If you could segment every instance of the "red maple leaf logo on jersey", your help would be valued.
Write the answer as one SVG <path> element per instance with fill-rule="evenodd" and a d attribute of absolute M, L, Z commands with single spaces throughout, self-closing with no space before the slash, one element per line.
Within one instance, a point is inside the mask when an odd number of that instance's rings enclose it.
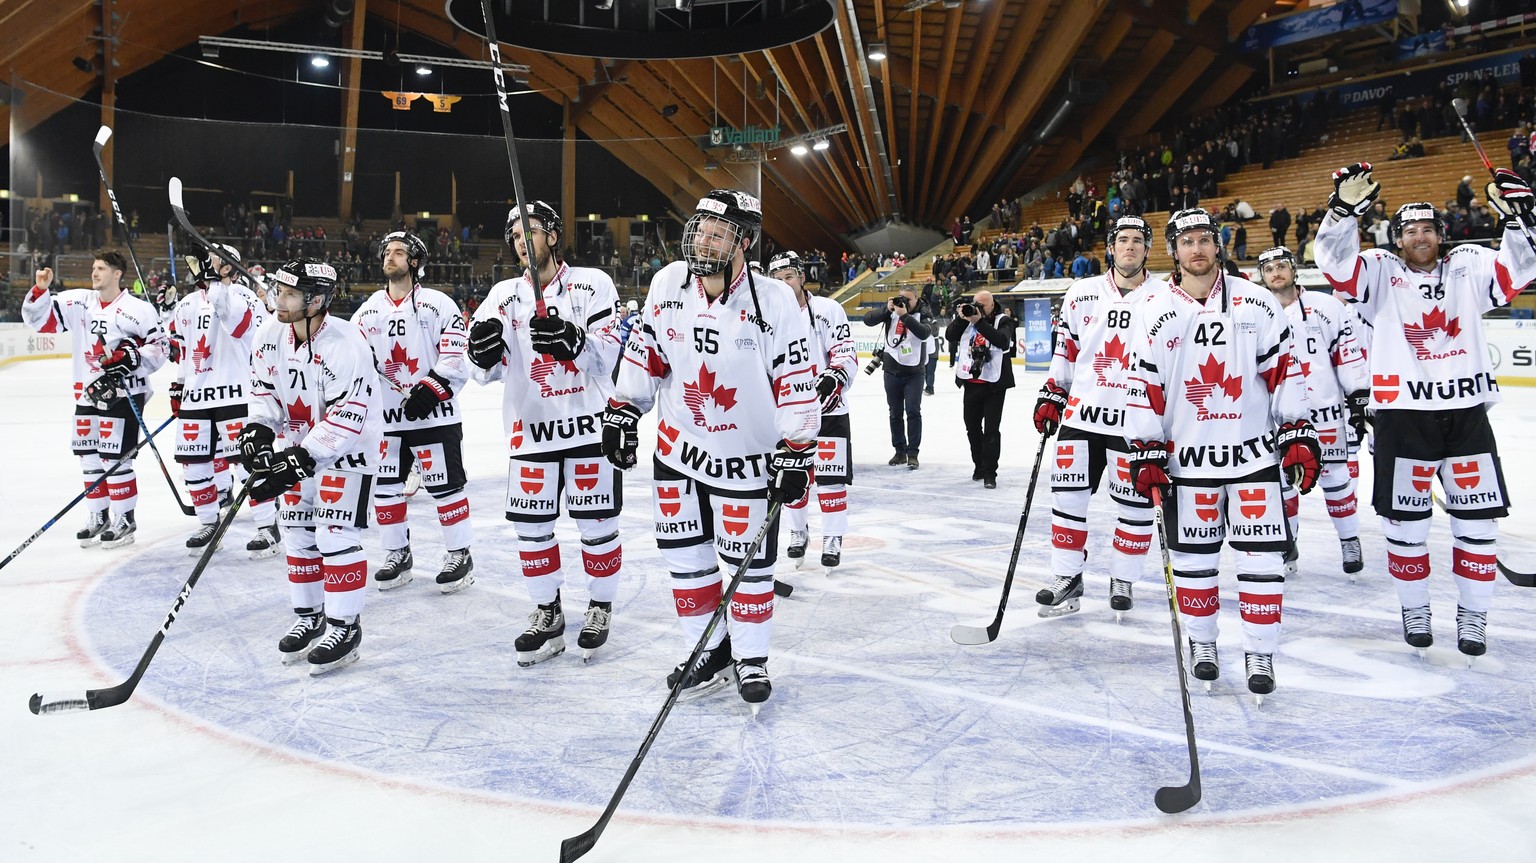
<path fill-rule="evenodd" d="M 305 404 L 301 395 L 296 397 L 295 401 L 287 406 L 287 413 L 288 417 L 287 426 L 290 434 L 296 437 L 301 437 L 313 424 L 313 419 L 311 407 Z"/>
<path fill-rule="evenodd" d="M 1117 366 L 1121 370 L 1129 369 L 1129 357 L 1125 349 L 1125 345 L 1116 335 L 1104 344 L 1102 350 L 1096 354 L 1092 362 L 1091 366 L 1097 377 L 1097 381 L 1100 386 L 1123 386 L 1123 384 L 1117 384 L 1106 381 L 1104 371 L 1112 366 Z"/>
<path fill-rule="evenodd" d="M 190 353 L 192 360 L 194 374 L 200 374 L 211 369 L 210 357 L 212 352 L 205 335 L 200 335 L 197 343 Z"/>
<path fill-rule="evenodd" d="M 1210 419 L 1235 418 L 1236 414 L 1231 412 L 1213 413 L 1206 404 L 1209 397 L 1219 392 L 1235 402 L 1242 394 L 1242 384 L 1239 378 L 1226 375 L 1224 365 L 1213 356 L 1209 355 L 1204 363 L 1198 367 L 1199 376 L 1184 382 L 1184 392 L 1186 399 L 1197 407 L 1197 420 L 1202 421 Z"/>
<path fill-rule="evenodd" d="M 382 368 L 384 376 L 397 386 L 405 386 L 408 381 L 414 379 L 418 366 L 418 361 L 410 358 L 406 351 L 401 343 L 395 342 Z M 408 377 L 402 381 L 400 373 L 403 368 Z"/>
<path fill-rule="evenodd" d="M 101 361 L 107 354 L 104 338 L 99 336 L 95 343 L 90 346 L 85 353 L 85 359 L 89 369 L 93 372 L 100 372 L 100 365 Z"/>
<path fill-rule="evenodd" d="M 584 389 L 583 385 L 573 382 L 571 387 L 558 392 L 549 382 L 549 378 L 558 371 L 562 370 L 575 377 L 579 372 L 575 362 L 570 360 L 556 360 L 547 354 L 537 354 L 535 359 L 531 364 L 529 374 L 531 380 L 539 387 L 541 397 L 547 397 L 578 392 Z"/>
<path fill-rule="evenodd" d="M 684 384 L 683 400 L 690 410 L 696 425 L 708 428 L 708 423 L 704 415 L 704 405 L 712 401 L 722 412 L 730 410 L 736 404 L 735 397 L 736 389 L 716 385 L 714 373 L 705 365 L 701 365 L 699 376 L 696 382 Z"/>
<path fill-rule="evenodd" d="M 1446 338 L 1454 338 L 1460 334 L 1459 318 L 1452 318 L 1447 321 L 1442 309 L 1437 307 L 1424 315 L 1421 324 L 1404 323 L 1404 336 L 1414 349 L 1418 359 L 1431 359 L 1433 354 L 1429 344 L 1437 332 L 1444 333 Z"/>

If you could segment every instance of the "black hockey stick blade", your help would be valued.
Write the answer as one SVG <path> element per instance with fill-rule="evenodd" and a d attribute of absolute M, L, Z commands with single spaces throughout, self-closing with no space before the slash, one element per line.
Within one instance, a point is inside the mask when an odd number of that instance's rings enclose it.
<path fill-rule="evenodd" d="M 1168 814 L 1183 812 L 1193 807 L 1201 798 L 1201 784 L 1196 735 L 1184 660 L 1184 639 L 1179 616 L 1177 594 L 1167 536 L 1161 491 L 1154 487 L 1152 494 L 1156 535 L 1160 545 L 1166 597 L 1170 612 L 1172 635 L 1190 766 L 1190 775 L 1187 784 L 1180 786 L 1163 786 L 1155 793 L 1154 802 L 1159 810 Z"/>
<path fill-rule="evenodd" d="M 986 627 L 957 624 L 951 628 L 951 639 L 958 644 L 968 646 L 987 644 L 996 640 L 999 635 L 1016 569 L 1027 524 L 1031 504 L 1049 436 L 1042 434 L 1028 487 L 998 608 L 993 621 Z"/>
<path fill-rule="evenodd" d="M 794 592 L 794 586 L 786 582 L 776 580 L 774 584 L 774 592 L 776 596 L 785 597 L 789 597 Z"/>
<path fill-rule="evenodd" d="M 183 189 L 181 179 L 173 176 L 168 183 L 168 194 L 174 218 L 180 228 L 186 233 L 200 246 L 217 254 L 223 251 L 219 245 L 213 243 L 197 231 L 187 214 L 183 204 Z M 221 261 L 247 280 L 248 284 L 255 285 L 259 282 L 241 263 L 226 259 L 220 254 Z"/>
<path fill-rule="evenodd" d="M 1499 571 L 1504 575 L 1506 579 L 1517 586 L 1530 588 L 1531 587 L 1536 587 L 1536 573 L 1525 573 L 1514 570 L 1505 565 L 1502 560 L 1497 562 Z"/>
<path fill-rule="evenodd" d="M 1191 777 L 1190 783 L 1182 786 L 1170 786 L 1159 788 L 1155 795 L 1155 804 L 1160 811 L 1167 814 L 1176 814 L 1186 811 L 1196 805 L 1201 800 L 1201 791 L 1198 773 Z"/>
<path fill-rule="evenodd" d="M 154 442 L 137 402 L 130 395 L 127 399 L 141 430 L 147 435 L 146 440 L 149 444 L 176 503 L 185 516 L 192 516 L 196 514 L 194 507 L 182 500 L 180 493 L 157 446 Z"/>

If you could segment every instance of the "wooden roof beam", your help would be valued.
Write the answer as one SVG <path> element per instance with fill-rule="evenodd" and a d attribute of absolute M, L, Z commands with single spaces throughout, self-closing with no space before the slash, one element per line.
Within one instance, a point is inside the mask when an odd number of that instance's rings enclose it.
<path fill-rule="evenodd" d="M 956 157 L 964 142 L 979 130 L 970 130 L 971 106 L 980 87 L 982 73 L 990 65 L 992 49 L 1004 3 L 991 3 L 984 9 L 979 27 L 979 39 L 967 52 L 965 75 L 961 88 L 962 104 L 957 117 L 946 123 L 933 124 L 948 127 L 948 133 L 945 137 L 945 146 L 941 148 L 943 166 L 936 171 L 928 171 L 939 183 L 938 188 L 944 188 L 953 181 L 951 174 L 955 167 Z"/>
<path fill-rule="evenodd" d="M 1127 137 L 1136 137 L 1149 131 L 1195 83 L 1216 58 L 1215 53 L 1198 46 L 1190 49 L 1182 62 L 1163 82 L 1154 93 L 1126 123 L 1122 133 Z"/>

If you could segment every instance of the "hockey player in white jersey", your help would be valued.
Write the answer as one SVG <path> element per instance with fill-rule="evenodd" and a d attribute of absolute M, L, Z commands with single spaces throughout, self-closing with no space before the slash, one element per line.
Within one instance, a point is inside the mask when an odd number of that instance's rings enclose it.
<path fill-rule="evenodd" d="M 267 317 L 267 310 L 257 296 L 235 280 L 235 272 L 226 260 L 238 261 L 238 253 L 225 245 L 218 254 L 203 250 L 199 256 L 187 256 L 186 261 L 196 282 L 173 308 L 167 325 L 177 361 L 176 379 L 168 390 L 172 411 L 178 419 L 175 450 L 200 527 L 184 544 L 193 556 L 201 554 L 217 530 L 221 506 L 219 475 L 223 474 L 223 488 L 230 488 L 237 473 L 243 483 L 246 473 L 237 460 L 237 439 L 247 417 L 252 349 L 255 335 Z M 252 559 L 275 556 L 280 551 L 275 502 L 251 503 L 258 532 L 246 545 Z"/>
<path fill-rule="evenodd" d="M 505 517 L 515 525 L 524 580 L 535 605 L 527 630 L 515 639 L 518 665 L 526 667 L 563 653 L 565 624 L 560 595 L 564 574 L 554 526 L 562 504 L 578 529 L 589 601 L 577 643 L 587 660 L 607 639 L 623 560 L 618 517 L 623 504 L 621 476 L 601 455 L 598 418 L 612 391 L 612 373 L 620 352 L 618 298 L 612 279 L 600 270 L 570 266 L 562 260 L 563 221 L 551 205 L 537 200 L 510 212 L 503 237 L 523 264 L 536 270 L 541 294 L 536 298 L 530 273 L 496 284 L 476 311 L 471 329 L 469 354 L 477 382 L 504 382 L 503 418 L 510 449 Z M 527 235 L 534 246 L 535 261 L 527 260 Z"/>
<path fill-rule="evenodd" d="M 1153 233 L 1140 216 L 1123 216 L 1113 224 L 1106 239 L 1111 266 L 1105 274 L 1080 280 L 1067 291 L 1057 320 L 1051 368 L 1039 394 L 1034 413 L 1035 431 L 1047 437 L 1060 431 L 1051 465 L 1052 499 L 1052 584 L 1036 593 L 1042 618 L 1079 611 L 1087 556 L 1088 512 L 1091 497 L 1109 466 L 1108 491 L 1118 513 L 1109 563 L 1110 605 L 1118 617 L 1133 606 L 1133 584 L 1141 578 L 1154 527 L 1150 500 L 1131 485 L 1124 428 L 1125 400 L 1133 352 L 1132 335 L 1134 317 L 1152 294 L 1167 288 L 1166 283 L 1149 277 L 1145 266 Z"/>
<path fill-rule="evenodd" d="M 367 582 L 367 559 L 361 544 L 361 532 L 367 525 L 375 472 L 383 439 L 382 386 L 368 342 L 348 320 L 332 318 L 327 311 L 338 281 L 334 267 L 310 257 L 291 260 L 268 276 L 276 286 L 275 315 L 258 332 L 252 360 L 250 414 L 239 438 L 241 458 L 252 473 L 251 497 L 260 501 L 281 497 L 281 530 L 287 557 L 290 599 L 298 619 L 277 646 L 283 665 L 307 659 L 313 676 L 352 664 L 358 659 Z M 279 435 L 287 448 L 273 449 Z"/>
<path fill-rule="evenodd" d="M 1331 521 L 1340 541 L 1343 572 L 1353 575 L 1364 569 L 1358 530 L 1356 481 L 1350 470 L 1350 441 L 1364 439 L 1369 395 L 1369 371 L 1365 356 L 1356 340 L 1354 313 L 1330 293 L 1304 290 L 1296 282 L 1296 259 L 1289 249 L 1282 246 L 1263 251 L 1257 259 L 1260 279 L 1284 307 L 1293 336 L 1294 354 L 1306 380 L 1312 423 L 1317 433 L 1321 455 L 1320 486 Z M 1285 508 L 1295 550 L 1299 526 L 1299 494 L 1283 475 Z M 1287 577 L 1295 574 L 1295 563 L 1287 560 Z"/>
<path fill-rule="evenodd" d="M 847 486 L 852 483 L 853 466 L 847 393 L 857 373 L 857 359 L 847 315 L 840 303 L 807 293 L 805 267 L 797 252 L 789 251 L 769 262 L 769 274 L 792 288 L 807 320 L 809 343 L 816 372 L 816 387 L 821 416 L 812 482 L 822 515 L 822 566 L 831 569 L 840 565 L 842 541 L 847 529 Z M 797 567 L 803 565 L 809 540 L 809 494 L 804 500 L 784 506 L 785 519 L 791 538 L 785 554 Z"/>
<path fill-rule="evenodd" d="M 413 558 L 407 517 L 406 482 L 414 467 L 419 467 L 422 484 L 433 498 L 446 552 L 435 582 L 442 593 L 454 593 L 473 584 L 471 546 L 473 537 L 462 452 L 462 424 L 457 395 L 470 375 L 465 355 L 467 335 L 463 317 L 456 303 L 445 293 L 419 285 L 429 255 L 425 244 L 413 233 L 398 231 L 388 234 L 380 244 L 381 267 L 387 286 L 366 299 L 352 319 L 370 343 L 384 388 L 384 445 L 374 489 L 375 518 L 387 559 L 374 572 L 374 583 L 381 591 L 402 586 L 412 581 Z"/>
<path fill-rule="evenodd" d="M 1171 531 L 1168 539 L 1180 616 L 1191 643 L 1194 677 L 1208 683 L 1218 678 L 1218 566 L 1223 540 L 1234 549 L 1248 688 L 1261 697 L 1275 689 L 1273 658 L 1278 642 L 1284 586 L 1283 554 L 1290 539 L 1281 496 L 1280 471 L 1287 471 L 1303 495 L 1318 481 L 1319 453 L 1300 366 L 1292 358 L 1292 336 L 1283 308 L 1264 288 L 1223 273 L 1217 222 L 1205 211 L 1196 207 L 1174 213 L 1165 232 L 1176 267 L 1170 288 L 1152 294 L 1133 318 L 1136 359 L 1127 396 L 1125 433 L 1130 443 L 1130 478 L 1137 491 L 1146 496 L 1162 495 Z"/>
<path fill-rule="evenodd" d="M 22 319 L 38 333 L 72 332 L 73 395 L 75 420 L 71 448 L 80 459 L 85 487 L 95 487 L 86 498 L 89 511 L 87 526 L 75 535 L 83 548 L 98 543 L 109 548 L 133 544 L 136 532 L 135 509 L 138 491 L 131 458 L 121 458 L 138 444 L 141 427 L 127 399 L 132 397 L 141 410 L 151 391 L 149 376 L 167 360 L 168 339 L 153 305 L 127 292 L 120 284 L 128 263 L 120 252 L 107 251 L 96 254 L 91 268 L 91 289 L 72 289 L 49 294 L 54 277 L 51 267 L 38 270 L 34 285 L 21 306 Z M 115 467 L 115 472 L 98 486 L 97 481 Z"/>
<path fill-rule="evenodd" d="M 667 265 L 652 278 L 641 321 L 626 345 L 616 390 L 603 416 L 603 453 L 619 468 L 635 467 L 639 416 L 655 407 L 659 413 L 653 484 L 656 539 L 671 576 L 674 603 L 689 647 L 698 643 L 723 597 L 720 561 L 739 568 L 773 501 L 795 503 L 807 496 L 821 415 L 807 319 L 789 285 L 751 272 L 744 258 L 761 234 L 762 216 L 758 199 L 741 191 L 718 189 L 704 195 L 684 228 L 683 261 Z M 773 611 L 777 530 L 771 526 L 730 601 L 725 626 L 715 630 L 693 668 L 681 662 L 668 677 L 667 686 L 680 685 L 691 697 L 730 682 L 733 664 L 740 697 L 758 707 L 772 694 L 767 668 Z"/>
<path fill-rule="evenodd" d="M 1372 501 L 1387 540 L 1387 565 L 1401 605 L 1405 642 L 1421 650 L 1433 644 L 1427 577 L 1431 571 L 1427 543 L 1433 509 L 1431 484 L 1437 475 L 1444 490 L 1453 540 L 1451 570 L 1458 589 L 1457 632 L 1459 650 L 1471 658 L 1486 652 L 1486 622 L 1497 570 L 1497 520 L 1508 514 L 1508 498 L 1488 409 L 1500 399 L 1480 318 L 1491 309 L 1506 305 L 1536 277 L 1536 255 L 1519 228 L 1536 226 L 1530 186 L 1515 173 L 1501 169 L 1487 188 L 1488 201 L 1502 214 L 1504 229 L 1499 251 L 1468 243 L 1444 253 L 1445 232 L 1434 206 L 1426 201 L 1404 204 L 1390 221 L 1390 234 L 1402 257 L 1383 249 L 1359 250 L 1357 217 L 1369 210 L 1380 191 L 1368 163 L 1355 163 L 1334 173 L 1335 190 L 1315 241 L 1317 262 L 1339 296 L 1351 302 L 1371 328 L 1371 407 L 1374 413 L 1374 484 Z"/>

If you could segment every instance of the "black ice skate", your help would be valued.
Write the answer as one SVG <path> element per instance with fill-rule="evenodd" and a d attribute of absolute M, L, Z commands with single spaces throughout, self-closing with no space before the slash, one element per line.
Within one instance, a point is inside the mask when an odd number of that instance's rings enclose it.
<path fill-rule="evenodd" d="M 186 540 L 185 545 L 188 551 L 189 556 L 196 557 L 200 556 L 211 541 L 217 531 L 218 524 L 202 524 L 196 532 Z"/>
<path fill-rule="evenodd" d="M 1363 570 L 1363 555 L 1360 540 L 1356 537 L 1341 540 L 1342 570 L 1349 575 L 1352 583 L 1356 580 L 1354 576 Z"/>
<path fill-rule="evenodd" d="M 1420 656 L 1424 656 L 1433 642 L 1430 607 L 1427 605 L 1415 608 L 1402 608 L 1403 633 L 1405 642 L 1418 650 Z"/>
<path fill-rule="evenodd" d="M 803 567 L 808 543 L 808 530 L 791 530 L 789 544 L 786 550 L 786 556 L 795 563 L 797 569 Z"/>
<path fill-rule="evenodd" d="M 560 655 L 565 649 L 563 637 L 565 623 L 558 590 L 553 600 L 547 604 L 538 605 L 530 615 L 528 629 L 515 640 L 518 667 L 529 667 L 541 661 Z"/>
<path fill-rule="evenodd" d="M 1256 704 L 1262 706 L 1264 696 L 1271 693 L 1275 690 L 1275 679 L 1272 654 L 1245 653 L 1245 667 L 1249 691 L 1255 695 Z"/>
<path fill-rule="evenodd" d="M 824 540 L 821 558 L 821 565 L 829 571 L 840 565 L 842 537 L 838 536 L 826 536 Z"/>
<path fill-rule="evenodd" d="M 108 528 L 108 510 L 90 513 L 86 527 L 76 532 L 76 538 L 82 548 L 87 548 L 97 544 L 100 540 L 100 535 Z"/>
<path fill-rule="evenodd" d="M 337 618 L 327 618 L 328 630 L 308 655 L 311 676 L 319 676 L 355 663 L 359 657 L 358 649 L 362 638 L 360 617 L 348 624 Z"/>
<path fill-rule="evenodd" d="M 1124 613 L 1132 608 L 1134 603 L 1132 591 L 1132 582 L 1118 579 L 1111 578 L 1110 591 L 1110 608 L 1115 611 L 1117 623 L 1121 621 Z"/>
<path fill-rule="evenodd" d="M 108 529 L 101 533 L 100 540 L 103 548 L 117 548 L 135 543 L 136 523 L 134 512 L 130 510 L 120 515 Z"/>
<path fill-rule="evenodd" d="M 291 665 L 305 659 L 309 646 L 323 634 L 326 628 L 326 622 L 321 608 L 294 608 L 298 618 L 286 635 L 280 641 L 278 647 L 283 665 Z"/>
<path fill-rule="evenodd" d="M 1076 612 L 1080 609 L 1080 599 L 1083 594 L 1083 585 L 1081 575 L 1073 576 L 1057 576 L 1051 586 L 1037 591 L 1036 600 L 1041 606 L 1037 614 L 1043 618 L 1057 617 Z"/>
<path fill-rule="evenodd" d="M 469 548 L 447 552 L 440 571 L 436 578 L 436 583 L 443 594 L 455 593 L 466 588 L 474 583 L 473 572 L 474 565 Z"/>
<path fill-rule="evenodd" d="M 1191 672 L 1196 679 L 1204 682 L 1205 691 L 1209 693 L 1212 689 L 1212 682 L 1219 678 L 1219 666 L 1216 642 L 1198 642 L 1191 639 L 1190 644 L 1192 665 Z"/>
<path fill-rule="evenodd" d="M 388 550 L 384 563 L 373 576 L 378 590 L 389 590 L 407 585 L 412 581 L 413 558 L 411 550 L 408 546 L 400 549 Z"/>
<path fill-rule="evenodd" d="M 685 663 L 679 663 L 667 677 L 666 682 L 669 688 L 677 685 L 682 680 L 678 701 L 692 701 L 719 690 L 732 681 L 731 640 L 726 636 L 717 647 L 703 651 L 692 668 L 685 674 Z"/>
<path fill-rule="evenodd" d="M 749 705 L 754 717 L 758 715 L 762 705 L 771 696 L 772 686 L 766 669 L 767 657 L 756 657 L 737 661 L 735 667 L 738 692 L 741 698 Z"/>
<path fill-rule="evenodd" d="M 282 550 L 281 541 L 275 525 L 259 526 L 256 535 L 247 543 L 246 548 L 250 559 L 255 560 L 275 556 Z"/>
<path fill-rule="evenodd" d="M 578 636 L 578 646 L 582 652 L 583 661 L 588 663 L 598 648 L 605 644 L 608 637 L 611 620 L 611 602 L 590 601 L 589 606 L 584 614 L 585 622 Z"/>
<path fill-rule="evenodd" d="M 1470 611 L 1458 605 L 1456 619 L 1459 651 L 1467 657 L 1467 665 L 1471 667 L 1473 659 L 1486 653 L 1486 623 L 1487 613 L 1483 611 Z"/>

